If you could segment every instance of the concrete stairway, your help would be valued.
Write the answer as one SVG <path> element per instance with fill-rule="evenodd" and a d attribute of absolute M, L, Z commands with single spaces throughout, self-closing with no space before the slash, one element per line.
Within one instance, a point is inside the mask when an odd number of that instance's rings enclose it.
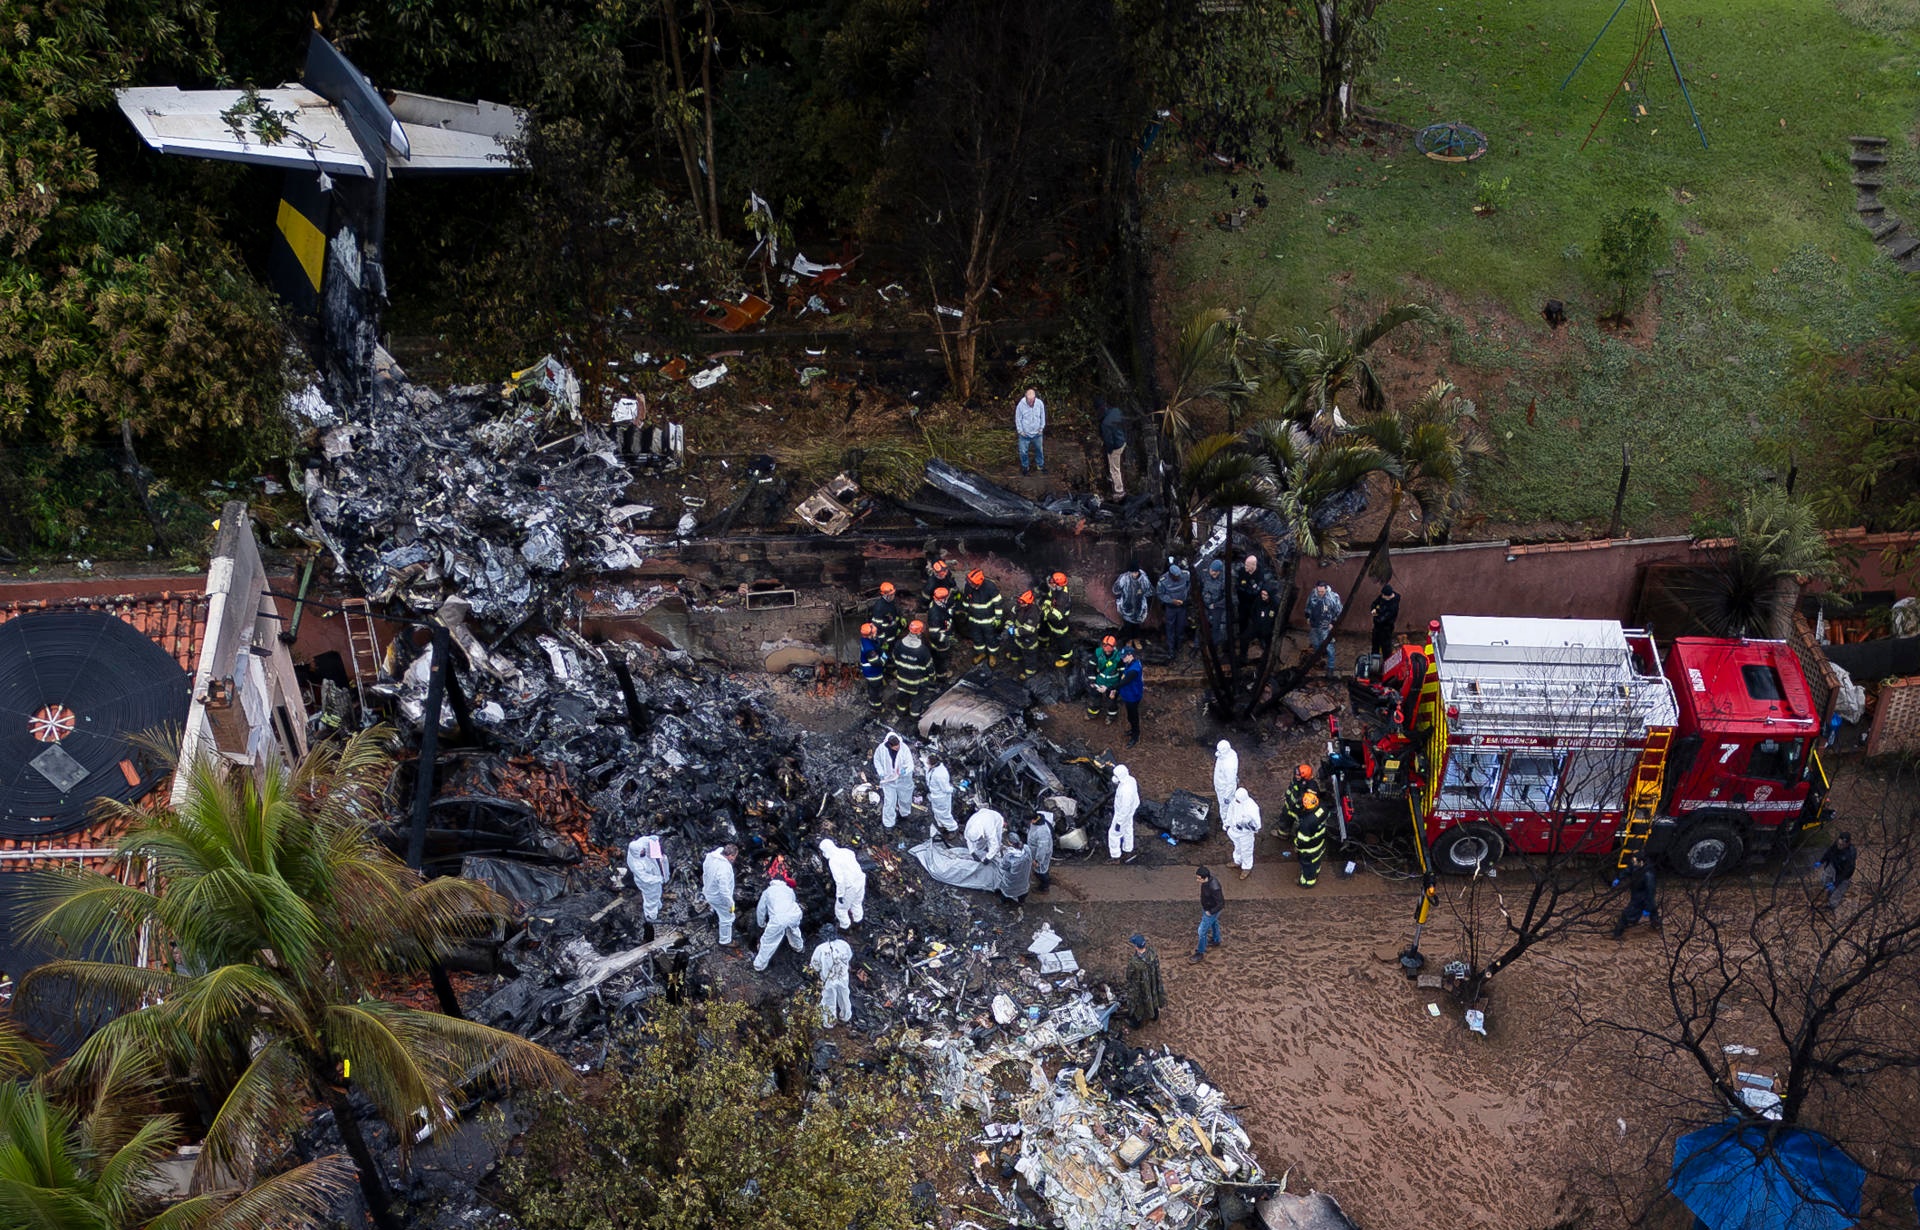
<path fill-rule="evenodd" d="M 1906 272 L 1920 272 L 1920 236 L 1909 230 L 1903 220 L 1886 209 L 1878 195 L 1885 182 L 1888 138 L 1873 136 L 1853 136 L 1848 138 L 1851 148 L 1849 160 L 1854 172 L 1851 181 L 1857 192 L 1856 210 L 1879 250 Z"/>

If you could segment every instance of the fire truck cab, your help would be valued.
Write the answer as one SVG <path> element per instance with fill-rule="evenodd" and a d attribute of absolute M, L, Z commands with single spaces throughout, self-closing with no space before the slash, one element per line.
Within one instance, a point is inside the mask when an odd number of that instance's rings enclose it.
<path fill-rule="evenodd" d="M 1363 829 L 1412 820 L 1436 870 L 1465 874 L 1507 852 L 1665 855 L 1676 871 L 1699 877 L 1736 866 L 1750 853 L 1771 849 L 1823 820 L 1826 781 L 1813 746 L 1820 723 L 1798 661 L 1783 642 L 1689 638 L 1674 642 L 1663 670 L 1654 638 L 1613 621 L 1447 616 L 1431 625 L 1429 643 L 1396 650 L 1367 684 L 1399 717 L 1359 741 L 1335 738 L 1328 765 L 1345 825 Z"/>

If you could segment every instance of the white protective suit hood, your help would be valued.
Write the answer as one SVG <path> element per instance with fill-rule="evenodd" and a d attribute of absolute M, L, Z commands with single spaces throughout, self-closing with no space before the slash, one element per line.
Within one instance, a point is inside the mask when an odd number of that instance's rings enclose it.
<path fill-rule="evenodd" d="M 1115 767 L 1112 780 L 1117 784 L 1130 776 L 1128 768 L 1122 764 Z"/>
<path fill-rule="evenodd" d="M 1231 753 L 1233 750 L 1229 741 L 1222 739 L 1217 743 L 1216 748 L 1217 754 L 1225 755 Z"/>
<path fill-rule="evenodd" d="M 1237 790 L 1234 797 L 1234 801 L 1241 804 L 1251 802 L 1251 797 L 1247 789 L 1243 787 Z"/>
<path fill-rule="evenodd" d="M 824 859 L 831 861 L 833 855 L 839 851 L 840 847 L 830 838 L 823 838 L 819 843 L 819 849 Z"/>

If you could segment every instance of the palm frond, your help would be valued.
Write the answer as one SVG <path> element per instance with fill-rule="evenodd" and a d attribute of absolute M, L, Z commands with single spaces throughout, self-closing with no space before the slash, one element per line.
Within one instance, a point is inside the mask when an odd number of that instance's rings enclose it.
<path fill-rule="evenodd" d="M 1439 319 L 1430 307 L 1418 304 L 1408 304 L 1388 309 L 1352 336 L 1351 346 L 1355 351 L 1364 353 L 1386 335 L 1405 324 L 1414 322 L 1433 323 Z"/>
<path fill-rule="evenodd" d="M 353 1186 L 355 1172 L 349 1160 L 341 1155 L 329 1155 L 259 1181 L 244 1189 L 208 1193 L 177 1203 L 146 1224 L 142 1230 L 301 1230 L 320 1223 L 329 1213 L 335 1201 Z"/>
<path fill-rule="evenodd" d="M 39 1072 L 44 1066 L 45 1058 L 40 1048 L 15 1026 L 11 1020 L 0 1017 L 0 1082 Z"/>
<path fill-rule="evenodd" d="M 303 1075 L 298 1057 L 280 1040 L 271 1040 L 259 1049 L 237 1081 L 231 1086 L 206 1131 L 201 1156 L 196 1165 L 196 1182 L 215 1175 L 249 1179 L 259 1158 L 266 1156 L 268 1141 L 299 1122 L 301 1115 L 300 1101 L 288 1095 L 301 1087 Z"/>
<path fill-rule="evenodd" d="M 114 1225 L 127 1224 L 136 1208 L 145 1200 L 158 1163 L 172 1153 L 181 1138 L 178 1121 L 173 1115 L 159 1115 L 145 1120 L 122 1145 L 111 1153 L 100 1155 L 92 1183 L 94 1199 L 110 1216 Z"/>

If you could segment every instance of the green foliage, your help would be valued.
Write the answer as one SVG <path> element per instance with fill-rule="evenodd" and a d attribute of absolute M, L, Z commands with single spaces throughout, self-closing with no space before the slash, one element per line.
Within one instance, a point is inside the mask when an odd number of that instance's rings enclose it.
<path fill-rule="evenodd" d="M 1506 206 L 1511 197 L 1511 176 L 1504 176 L 1497 179 L 1483 174 L 1475 181 L 1474 212 L 1485 214 L 1497 212 Z"/>
<path fill-rule="evenodd" d="M 1612 291 L 1615 314 L 1625 315 L 1627 308 L 1645 292 L 1656 264 L 1663 251 L 1665 235 L 1663 219 L 1652 210 L 1636 205 L 1609 215 L 1602 221 L 1594 254 L 1595 265 L 1600 278 Z"/>
<path fill-rule="evenodd" d="M 1359 329 L 1345 329 L 1333 321 L 1314 330 L 1298 327 L 1291 342 L 1270 338 L 1265 346 L 1270 360 L 1277 368 L 1290 390 L 1283 416 L 1322 435 L 1332 432 L 1341 394 L 1350 389 L 1355 393 L 1355 409 L 1359 415 L 1375 415 L 1385 408 L 1385 393 L 1368 352 L 1389 333 L 1408 323 L 1432 323 L 1436 318 L 1431 309 L 1416 303 L 1387 309 Z"/>
<path fill-rule="evenodd" d="M 910 1188 L 920 1177 L 937 1177 L 963 1143 L 963 1127 L 923 1093 L 921 1082 L 898 1055 L 863 1068 L 835 1070 L 829 1084 L 809 1085 L 812 1010 L 798 1003 L 770 1028 L 739 1002 L 715 999 L 700 1006 L 669 1006 L 610 1052 L 604 1080 L 580 1096 L 549 1099 L 502 1174 L 511 1210 L 527 1230 L 703 1230 L 724 1226 L 798 1230 L 904 1230 L 924 1224 L 914 1209 Z"/>
<path fill-rule="evenodd" d="M 1783 398 L 1794 420 L 1770 442 L 1770 451 L 1778 463 L 1804 465 L 1813 475 L 1808 502 L 1828 524 L 1894 531 L 1920 530 L 1920 300 L 1909 300 L 1888 322 L 1888 337 L 1856 346 L 1836 345 L 1809 335 L 1802 339 Z"/>
<path fill-rule="evenodd" d="M 49 442 L 72 448 L 129 420 L 138 436 L 180 453 L 239 448 L 276 419 L 285 384 L 280 327 L 269 299 L 217 234 L 217 224 L 184 201 L 137 191 L 118 166 L 105 175 L 83 133 L 89 114 L 111 105 L 111 89 L 162 65 L 192 74 L 216 71 L 211 8 L 197 0 L 84 0 L 71 4 L 11 4 L 0 22 L 0 131 L 8 134 L 0 172 L 0 440 Z"/>
<path fill-rule="evenodd" d="M 1675 593 L 1711 635 L 1734 637 L 1761 636 L 1781 639 L 1788 635 L 1801 584 L 1806 580 L 1838 581 L 1843 575 L 1813 510 L 1775 485 L 1751 489 L 1732 512 L 1732 548 L 1691 572 L 1674 586 Z"/>
<path fill-rule="evenodd" d="M 1293 7 L 1279 0 L 1253 0 L 1228 6 L 1208 0 L 1121 0 L 1115 5 L 1141 85 L 1155 109 L 1170 109 L 1178 115 L 1183 133 L 1209 152 L 1255 165 L 1287 165 L 1286 137 L 1297 97 L 1288 82 L 1289 66 L 1299 53 Z"/>
<path fill-rule="evenodd" d="M 527 166 L 492 246 L 475 257 L 465 253 L 449 259 L 443 271 L 454 291 L 438 324 L 451 351 L 478 372 L 498 373 L 504 356 L 531 357 L 555 347 L 556 339 L 572 339 L 565 349 L 590 397 L 615 386 L 617 373 L 608 364 L 625 356 L 618 336 L 629 327 L 674 331 L 685 327 L 674 293 L 655 289 L 662 279 L 716 293 L 730 276 L 723 266 L 723 248 L 705 238 L 696 212 L 642 179 L 630 159 L 612 150 L 599 131 L 571 118 L 536 123 L 515 155 Z"/>
<path fill-rule="evenodd" d="M 317 1100 L 332 1105 L 351 1153 L 365 1154 L 345 1090 L 362 1092 L 405 1147 L 417 1127 L 444 1127 L 471 1082 L 494 1078 L 549 1086 L 571 1078 L 564 1062 L 517 1036 L 450 1017 L 396 1006 L 373 996 L 369 987 L 382 974 L 419 971 L 463 942 L 490 930 L 508 909 L 488 888 L 456 877 L 424 882 L 380 845 L 371 826 L 391 765 L 379 746 L 387 731 L 378 727 L 311 753 L 291 772 L 272 760 L 261 783 L 203 759 L 189 767 L 186 800 L 179 809 L 148 813 L 123 805 L 117 813 L 129 826 L 115 847 L 119 857 L 150 872 L 140 884 L 85 869 L 39 875 L 29 891 L 40 912 L 31 932 L 104 958 L 50 961 L 22 979 L 21 995 L 36 996 L 49 987 L 73 986 L 82 1010 L 119 1013 L 86 1041 L 69 1065 L 84 1079 L 97 1077 L 133 1056 L 202 1081 L 216 1106 L 198 1166 L 201 1178 L 245 1176 L 286 1142 L 303 1106 Z M 391 1227 L 380 1178 L 362 1165 L 359 1177 L 377 1219 Z M 158 970 L 135 962 L 147 943 L 168 963 Z"/>

